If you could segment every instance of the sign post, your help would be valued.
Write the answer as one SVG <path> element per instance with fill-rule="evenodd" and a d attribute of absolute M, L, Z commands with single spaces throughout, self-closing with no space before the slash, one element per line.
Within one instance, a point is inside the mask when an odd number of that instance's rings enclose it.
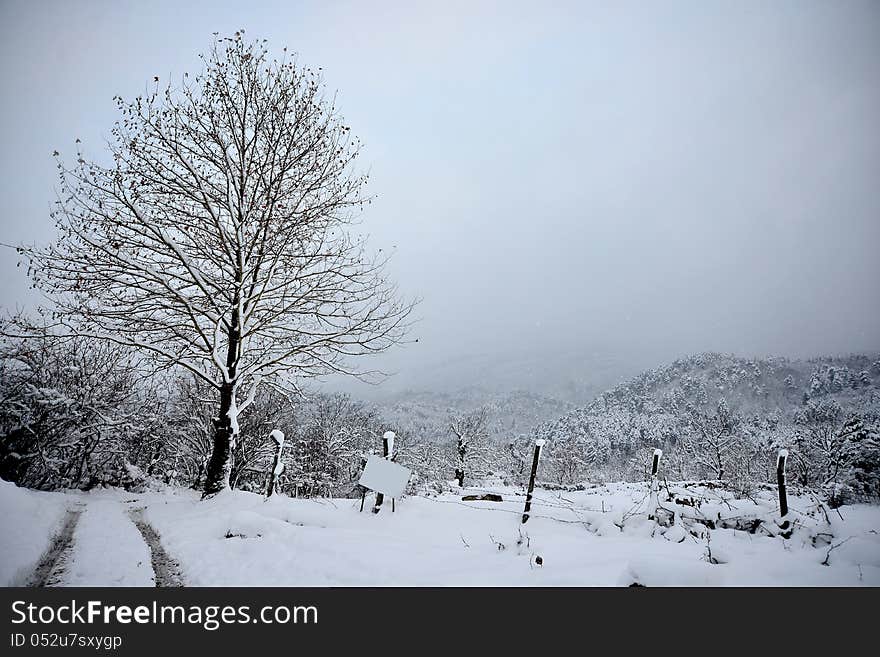
<path fill-rule="evenodd" d="M 394 437 L 395 439 L 395 433 L 391 431 L 384 432 L 382 439 L 383 445 L 383 457 L 388 460 L 393 449 Z M 377 492 L 374 506 L 372 510 L 374 514 L 378 513 L 384 501 L 384 494 L 381 492 Z M 392 506 L 393 504 L 393 497 L 392 499 Z"/>
<path fill-rule="evenodd" d="M 367 461 L 359 481 L 360 485 L 377 493 L 377 502 L 373 509 L 373 513 L 378 513 L 380 504 L 385 495 L 390 496 L 393 500 L 402 495 L 405 490 L 412 472 L 411 470 L 398 464 L 387 458 L 371 455 Z M 393 444 L 393 437 L 388 437 L 386 444 Z"/>

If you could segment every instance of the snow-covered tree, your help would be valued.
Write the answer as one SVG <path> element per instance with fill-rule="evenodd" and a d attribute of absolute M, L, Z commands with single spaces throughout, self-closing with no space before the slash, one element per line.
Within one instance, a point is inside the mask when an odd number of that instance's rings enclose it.
<path fill-rule="evenodd" d="M 683 443 L 683 447 L 692 457 L 695 465 L 713 478 L 723 479 L 729 471 L 731 457 L 740 439 L 739 428 L 741 418 L 729 408 L 723 396 L 719 401 L 714 412 L 707 412 L 693 406 L 686 407 L 685 423 L 692 433 Z"/>
<path fill-rule="evenodd" d="M 804 408 L 797 413 L 794 420 L 798 430 L 792 461 L 797 473 L 798 480 L 802 485 L 821 487 L 837 481 L 849 458 L 850 446 L 843 429 L 845 414 L 840 404 L 834 400 L 823 399 L 817 402 L 808 402 Z"/>
<path fill-rule="evenodd" d="M 181 475 L 185 476 L 195 490 L 203 488 L 205 474 L 212 449 L 214 434 L 212 420 L 216 404 L 214 397 L 215 389 L 207 385 L 196 377 L 184 374 L 175 378 L 170 387 L 171 392 L 167 412 L 165 435 L 166 440 L 174 445 L 177 458 L 176 467 Z"/>
<path fill-rule="evenodd" d="M 876 500 L 880 497 L 880 432 L 876 426 L 870 426 L 860 417 L 853 417 L 844 431 L 848 436 L 853 447 L 850 468 L 849 485 L 853 488 L 856 498 Z"/>
<path fill-rule="evenodd" d="M 414 474 L 410 481 L 410 487 L 414 489 L 439 491 L 443 489 L 442 482 L 448 478 L 447 461 L 443 445 L 437 434 L 442 435 L 444 428 L 422 423 L 395 428 L 396 436 L 394 443 L 394 459 L 399 463 L 412 469 Z"/>
<path fill-rule="evenodd" d="M 880 447 L 876 425 L 857 414 L 846 412 L 836 400 L 823 400 L 817 403 L 809 403 L 795 417 L 797 438 L 794 442 L 793 460 L 800 484 L 826 490 L 833 503 L 839 503 L 851 496 L 861 499 L 880 497 Z"/>
<path fill-rule="evenodd" d="M 316 395 L 300 412 L 299 420 L 288 435 L 290 446 L 287 455 L 288 463 L 284 478 L 285 486 L 298 496 L 324 496 L 339 492 L 345 494 L 351 492 L 361 472 L 364 458 L 377 443 L 385 428 L 374 410 L 344 394 Z"/>
<path fill-rule="evenodd" d="M 452 460 L 454 464 L 454 476 L 460 486 L 464 486 L 465 478 L 483 475 L 489 469 L 488 420 L 488 411 L 484 406 L 470 412 L 455 414 L 450 417 L 449 426 L 454 438 L 452 445 L 454 453 Z"/>
<path fill-rule="evenodd" d="M 143 452 L 145 464 L 158 438 L 157 404 L 151 390 L 139 385 L 140 377 L 136 360 L 130 351 L 112 344 L 80 338 L 59 338 L 41 326 L 17 318 L 2 325 L 2 333 L 25 331 L 33 336 L 26 339 L 0 338 L 0 476 L 33 488 L 88 487 L 102 483 L 123 484 L 128 478 L 127 467 Z"/>
<path fill-rule="evenodd" d="M 59 238 L 47 248 L 22 247 L 34 283 L 54 301 L 55 333 L 91 337 L 137 348 L 165 367 L 182 367 L 217 391 L 212 450 L 205 479 L 205 494 L 215 493 L 229 486 L 241 412 L 253 401 L 258 385 L 334 372 L 356 374 L 349 357 L 381 351 L 403 338 L 412 304 L 403 301 L 384 273 L 385 255 L 368 253 L 363 239 L 348 229 L 354 215 L 370 199 L 362 192 L 368 177 L 354 171 L 360 145 L 338 113 L 333 98 L 325 96 L 321 75 L 286 56 L 273 60 L 262 42 L 249 42 L 240 34 L 218 39 L 204 59 L 201 73 L 185 76 L 179 86 L 159 87 L 158 77 L 151 91 L 129 102 L 116 98 L 120 118 L 113 127 L 109 161 L 89 160 L 78 145 L 73 165 L 59 164 L 60 197 L 54 215 Z"/>
<path fill-rule="evenodd" d="M 591 464 L 604 460 L 604 450 L 600 449 L 598 443 L 589 443 L 576 435 L 570 435 L 550 442 L 542 451 L 542 472 L 545 479 L 552 479 L 559 484 L 573 484 L 584 479 Z"/>

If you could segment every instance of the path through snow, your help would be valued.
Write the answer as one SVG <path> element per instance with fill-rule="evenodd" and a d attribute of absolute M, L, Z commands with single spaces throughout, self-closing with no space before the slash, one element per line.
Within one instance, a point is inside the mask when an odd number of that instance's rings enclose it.
<path fill-rule="evenodd" d="M 73 534 L 83 511 L 83 505 L 79 504 L 68 511 L 60 530 L 53 540 L 49 548 L 38 564 L 26 585 L 36 587 L 58 586 L 61 579 L 71 551 Z"/>
<path fill-rule="evenodd" d="M 151 525 L 146 522 L 143 516 L 143 508 L 130 510 L 130 516 L 150 550 L 151 556 L 151 563 L 155 576 L 155 586 L 160 587 L 180 587 L 184 586 L 179 564 L 162 547 L 159 536 Z"/>
<path fill-rule="evenodd" d="M 120 502 L 109 499 L 91 499 L 88 503 L 74 530 L 72 546 L 66 557 L 64 570 L 57 582 L 58 586 L 156 586 L 155 579 L 151 563 L 151 552 L 134 523 L 128 516 L 124 507 Z"/>

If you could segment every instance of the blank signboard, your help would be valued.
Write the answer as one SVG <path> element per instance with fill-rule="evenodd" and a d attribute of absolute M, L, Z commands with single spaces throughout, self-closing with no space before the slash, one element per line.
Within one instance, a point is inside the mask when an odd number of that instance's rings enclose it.
<path fill-rule="evenodd" d="M 375 455 L 371 455 L 358 482 L 365 487 L 393 498 L 398 498 L 403 494 L 412 470 Z"/>

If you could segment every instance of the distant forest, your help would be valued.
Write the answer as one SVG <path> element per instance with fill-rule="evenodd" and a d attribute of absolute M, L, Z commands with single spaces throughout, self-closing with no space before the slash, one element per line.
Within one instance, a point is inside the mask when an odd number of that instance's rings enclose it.
<path fill-rule="evenodd" d="M 265 491 L 276 447 L 269 434 L 274 428 L 285 432 L 284 471 L 276 480 L 278 491 L 293 496 L 359 496 L 358 478 L 367 455 L 381 452 L 381 434 L 390 429 L 398 434 L 392 458 L 414 469 L 411 492 L 432 493 L 457 485 L 478 486 L 487 481 L 521 485 L 528 475 L 535 438 L 547 439 L 538 475 L 544 486 L 577 487 L 593 482 L 645 480 L 654 448 L 664 450 L 660 475 L 670 480 L 719 479 L 746 496 L 757 485 L 774 481 L 776 450 L 789 449 L 791 484 L 816 491 L 832 503 L 880 500 L 880 354 L 827 357 L 801 361 L 781 358 L 749 359 L 707 352 L 641 374 L 605 392 L 580 409 L 553 397 L 524 392 L 488 393 L 473 389 L 454 394 L 413 393 L 386 404 L 367 404 L 348 395 L 264 388 L 241 418 L 230 484 L 244 490 Z M 0 477 L 35 489 L 88 488 L 108 484 L 137 490 L 149 485 L 202 486 L 212 445 L 217 393 L 191 376 L 151 370 L 127 348 L 85 339 L 57 338 L 48 333 L 38 338 L 4 339 L 0 356 Z"/>

